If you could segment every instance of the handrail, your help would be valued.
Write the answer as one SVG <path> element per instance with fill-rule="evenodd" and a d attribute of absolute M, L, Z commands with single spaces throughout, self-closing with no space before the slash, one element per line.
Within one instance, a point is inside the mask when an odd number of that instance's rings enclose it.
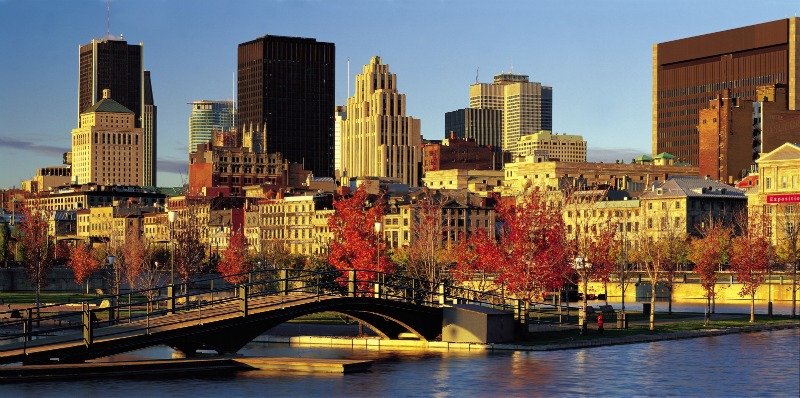
<path fill-rule="evenodd" d="M 280 303 L 285 305 L 304 300 L 346 296 L 357 297 L 369 297 L 432 306 L 443 306 L 453 300 L 457 303 L 474 304 L 498 309 L 520 311 L 520 303 L 498 292 L 490 292 L 442 283 L 435 283 L 407 276 L 368 270 L 353 270 L 348 272 L 287 269 L 266 269 L 227 276 L 213 276 L 173 285 L 159 286 L 81 301 L 81 307 L 71 311 L 52 312 L 43 310 L 74 303 L 62 303 L 16 310 L 26 314 L 22 319 L 0 320 L 0 352 L 4 344 L 22 342 L 24 347 L 37 346 L 37 340 L 71 331 L 83 329 L 85 343 L 90 344 L 97 338 L 105 338 L 132 333 L 150 333 L 152 328 L 161 328 L 187 322 L 202 322 L 212 317 L 225 316 L 247 316 L 250 310 Z M 103 300 L 109 300 L 110 306 L 100 308 L 92 305 Z M 275 296 L 275 301 L 252 300 Z M 231 283 L 226 280 L 242 280 L 242 283 Z"/>

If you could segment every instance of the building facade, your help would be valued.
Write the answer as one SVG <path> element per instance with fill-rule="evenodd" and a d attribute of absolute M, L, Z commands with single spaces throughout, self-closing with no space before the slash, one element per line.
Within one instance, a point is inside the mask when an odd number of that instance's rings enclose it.
<path fill-rule="evenodd" d="M 518 152 L 517 144 L 521 136 L 543 130 L 552 130 L 552 88 L 537 82 L 530 82 L 528 76 L 509 73 L 494 76 L 494 83 L 477 83 L 470 86 L 470 108 L 502 110 L 502 149 L 514 154 Z"/>
<path fill-rule="evenodd" d="M 249 134 L 242 134 L 237 131 L 228 132 L 213 132 L 214 139 L 198 146 L 196 152 L 190 155 L 189 174 L 189 192 L 192 196 L 201 194 L 204 188 L 227 188 L 232 196 L 244 196 L 243 187 L 251 185 L 268 184 L 279 186 L 287 186 L 295 180 L 304 181 L 307 173 L 302 173 L 302 165 L 287 162 L 280 153 L 272 153 L 256 152 L 252 150 L 253 144 L 248 138 Z"/>
<path fill-rule="evenodd" d="M 748 218 L 753 222 L 760 221 L 759 216 L 765 218 L 772 243 L 779 251 L 785 253 L 790 245 L 800 243 L 798 232 L 800 228 L 800 146 L 790 143 L 786 143 L 777 149 L 765 154 L 757 161 L 758 167 L 758 184 L 756 188 L 748 191 Z"/>
<path fill-rule="evenodd" d="M 144 152 L 144 137 L 143 130 L 135 126 L 135 113 L 120 104 L 111 98 L 110 90 L 104 89 L 103 99 L 97 102 L 83 113 L 78 128 L 72 130 L 72 161 L 71 170 L 73 181 L 79 184 L 96 183 L 107 185 L 125 185 L 148 186 L 143 174 Z"/>
<path fill-rule="evenodd" d="M 27 192 L 35 194 L 43 190 L 49 190 L 61 186 L 70 184 L 72 177 L 71 166 L 67 165 L 63 165 L 61 166 L 55 166 L 45 167 L 37 169 L 36 174 L 33 178 L 21 182 L 21 188 Z"/>
<path fill-rule="evenodd" d="M 197 146 L 212 141 L 212 131 L 229 131 L 233 128 L 234 118 L 234 108 L 233 101 L 198 100 L 191 103 L 191 111 L 188 122 L 189 142 L 189 154 L 196 152 Z"/>
<path fill-rule="evenodd" d="M 726 90 L 709 103 L 708 107 L 700 110 L 698 125 L 700 154 L 699 165 L 701 174 L 730 184 L 743 178 L 754 168 L 755 161 L 764 153 L 773 151 L 786 142 L 800 142 L 800 110 L 788 110 L 788 87 L 780 85 L 759 86 L 756 90 L 756 101 L 733 98 L 730 90 Z"/>
<path fill-rule="evenodd" d="M 149 71 L 144 71 L 143 44 L 132 45 L 121 39 L 109 37 L 101 39 L 97 39 L 79 47 L 78 106 L 78 122 L 80 123 L 81 115 L 103 98 L 103 89 L 110 89 L 116 102 L 133 112 L 134 127 L 143 129 L 143 162 L 139 165 L 144 185 L 156 186 L 156 107 L 154 103 Z"/>
<path fill-rule="evenodd" d="M 787 84 L 788 110 L 800 110 L 800 62 L 800 33 L 798 16 L 775 21 L 656 44 L 653 47 L 652 66 L 652 153 L 670 152 L 680 160 L 699 165 L 698 112 L 724 90 L 729 89 L 731 97 L 752 101 L 756 99 L 756 90 L 759 85 Z"/>
<path fill-rule="evenodd" d="M 468 190 L 468 192 L 485 194 L 492 191 L 496 187 L 501 187 L 503 182 L 504 174 L 504 170 L 478 170 L 456 169 L 448 169 L 426 172 L 423 179 L 425 188 L 440 190 L 438 189 L 453 190 Z"/>
<path fill-rule="evenodd" d="M 503 111 L 500 109 L 486 108 L 465 108 L 445 113 L 445 136 L 449 136 L 451 132 L 455 132 L 456 137 L 466 140 L 473 139 L 477 145 L 488 145 L 500 150 L 502 146 L 503 118 Z"/>
<path fill-rule="evenodd" d="M 437 142 L 424 144 L 422 148 L 423 164 L 423 172 L 452 169 L 481 170 L 490 170 L 501 169 L 502 163 L 497 157 L 495 150 L 489 146 L 478 145 L 472 139 L 466 140 L 456 137 L 455 133 L 451 133 L 450 138 Z"/>
<path fill-rule="evenodd" d="M 382 63 L 381 58 L 374 56 L 363 68 L 362 73 L 356 76 L 355 95 L 349 98 L 347 103 L 348 117 L 343 123 L 342 138 L 342 177 L 387 177 L 416 187 L 420 181 L 421 145 L 420 120 L 406 115 L 406 96 L 397 90 L 397 76 L 389 72 L 389 66 Z"/>
<path fill-rule="evenodd" d="M 635 196 L 644 191 L 654 183 L 664 181 L 671 177 L 684 176 L 698 176 L 698 168 L 691 166 L 669 165 L 659 165 L 651 163 L 589 163 L 542 161 L 533 156 L 529 156 L 515 162 L 505 164 L 503 186 L 496 189 L 505 196 L 515 196 L 525 191 L 527 186 L 536 187 L 544 191 L 579 190 L 603 186 L 629 192 L 631 196 Z"/>
<path fill-rule="evenodd" d="M 333 176 L 334 138 L 334 116 L 331 112 L 335 106 L 335 47 L 333 43 L 317 42 L 316 39 L 267 35 L 238 45 L 237 127 L 250 126 L 266 130 L 267 144 L 271 151 L 280 152 L 288 161 L 302 164 L 317 176 Z"/>
<path fill-rule="evenodd" d="M 142 206 L 165 206 L 165 195 L 158 192 L 154 189 L 137 186 L 108 186 L 93 184 L 84 184 L 82 185 L 71 185 L 60 187 L 45 191 L 41 191 L 39 195 L 27 198 L 27 204 L 51 212 L 59 210 L 76 210 L 102 206 L 110 206 L 116 202 L 134 202 Z M 17 210 L 21 204 L 16 203 Z"/>
<path fill-rule="evenodd" d="M 334 169 L 335 173 L 334 177 L 337 179 L 341 177 L 342 165 L 342 135 L 343 123 L 347 116 L 346 106 L 336 106 L 334 116 Z"/>
<path fill-rule="evenodd" d="M 549 159 L 556 161 L 569 162 L 586 162 L 587 144 L 581 135 L 554 134 L 550 131 L 543 130 L 536 133 L 523 135 L 519 138 L 517 154 L 522 155 L 533 155 L 537 153 L 546 152 Z"/>

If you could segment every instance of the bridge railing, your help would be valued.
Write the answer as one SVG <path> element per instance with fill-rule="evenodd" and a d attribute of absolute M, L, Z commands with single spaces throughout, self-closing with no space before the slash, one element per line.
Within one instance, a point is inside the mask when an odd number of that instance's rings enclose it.
<path fill-rule="evenodd" d="M 83 333 L 85 345 L 91 345 L 97 336 L 109 337 L 135 333 L 150 333 L 152 328 L 166 328 L 189 322 L 200 322 L 213 316 L 247 316 L 252 309 L 276 304 L 290 304 L 299 300 L 320 299 L 326 296 L 370 297 L 408 302 L 419 305 L 438 306 L 453 304 L 473 304 L 521 313 L 520 301 L 506 297 L 502 292 L 487 292 L 444 283 L 434 283 L 402 275 L 365 270 L 355 270 L 346 272 L 285 269 L 267 269 L 223 277 L 208 277 L 195 280 L 190 283 L 162 286 L 95 298 L 81 302 L 79 307 L 72 307 L 75 303 L 61 303 L 18 310 L 20 317 L 8 319 L 11 313 L 7 311 L 0 313 L 0 347 L 12 343 L 22 343 L 23 348 L 37 344 L 37 340 L 71 332 Z M 102 308 L 96 304 L 107 300 L 108 305 Z M 181 314 L 174 317 L 163 317 L 169 314 Z"/>

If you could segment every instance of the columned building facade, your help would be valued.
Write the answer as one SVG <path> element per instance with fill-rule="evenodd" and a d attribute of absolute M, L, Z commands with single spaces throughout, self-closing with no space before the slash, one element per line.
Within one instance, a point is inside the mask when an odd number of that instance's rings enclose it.
<path fill-rule="evenodd" d="M 110 90 L 103 89 L 103 98 L 81 114 L 80 125 L 72 131 L 72 179 L 79 184 L 95 183 L 107 185 L 149 186 L 145 183 L 143 173 L 144 147 L 143 130 L 135 126 L 135 113 L 111 98 Z"/>
<path fill-rule="evenodd" d="M 406 96 L 397 90 L 397 76 L 389 72 L 388 64 L 383 64 L 380 57 L 374 56 L 363 68 L 362 73 L 356 76 L 355 95 L 347 100 L 347 117 L 342 124 L 342 178 L 365 177 L 381 177 L 390 178 L 409 185 L 418 186 L 420 182 L 421 146 L 422 142 L 420 120 L 406 115 Z"/>

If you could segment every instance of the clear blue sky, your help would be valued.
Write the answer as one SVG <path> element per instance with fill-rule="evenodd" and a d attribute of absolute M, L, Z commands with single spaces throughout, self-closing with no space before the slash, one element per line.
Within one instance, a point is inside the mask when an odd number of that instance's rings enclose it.
<path fill-rule="evenodd" d="M 355 75 L 372 55 L 380 55 L 398 77 L 398 88 L 407 95 L 407 114 L 421 119 L 423 136 L 432 139 L 444 137 L 444 113 L 468 105 L 468 85 L 474 82 L 478 67 L 480 81 L 491 81 L 494 74 L 511 69 L 554 88 L 554 131 L 584 135 L 590 145 L 590 160 L 627 159 L 650 150 L 651 56 L 654 43 L 799 15 L 800 1 L 649 1 L 645 0 L 587 1 L 212 1 L 112 0 L 111 34 L 122 34 L 131 43 L 145 42 L 145 67 L 151 71 L 158 116 L 159 186 L 179 185 L 186 166 L 188 102 L 198 99 L 230 99 L 237 44 L 267 34 L 309 37 L 336 43 L 336 101 L 343 105 L 347 90 L 347 59 L 351 58 L 351 75 Z M 38 167 L 61 164 L 61 153 L 69 149 L 69 131 L 76 126 L 78 46 L 105 34 L 105 2 L 100 0 L 51 1 L 0 0 L 0 187 L 18 186 L 20 180 L 30 178 Z"/>

